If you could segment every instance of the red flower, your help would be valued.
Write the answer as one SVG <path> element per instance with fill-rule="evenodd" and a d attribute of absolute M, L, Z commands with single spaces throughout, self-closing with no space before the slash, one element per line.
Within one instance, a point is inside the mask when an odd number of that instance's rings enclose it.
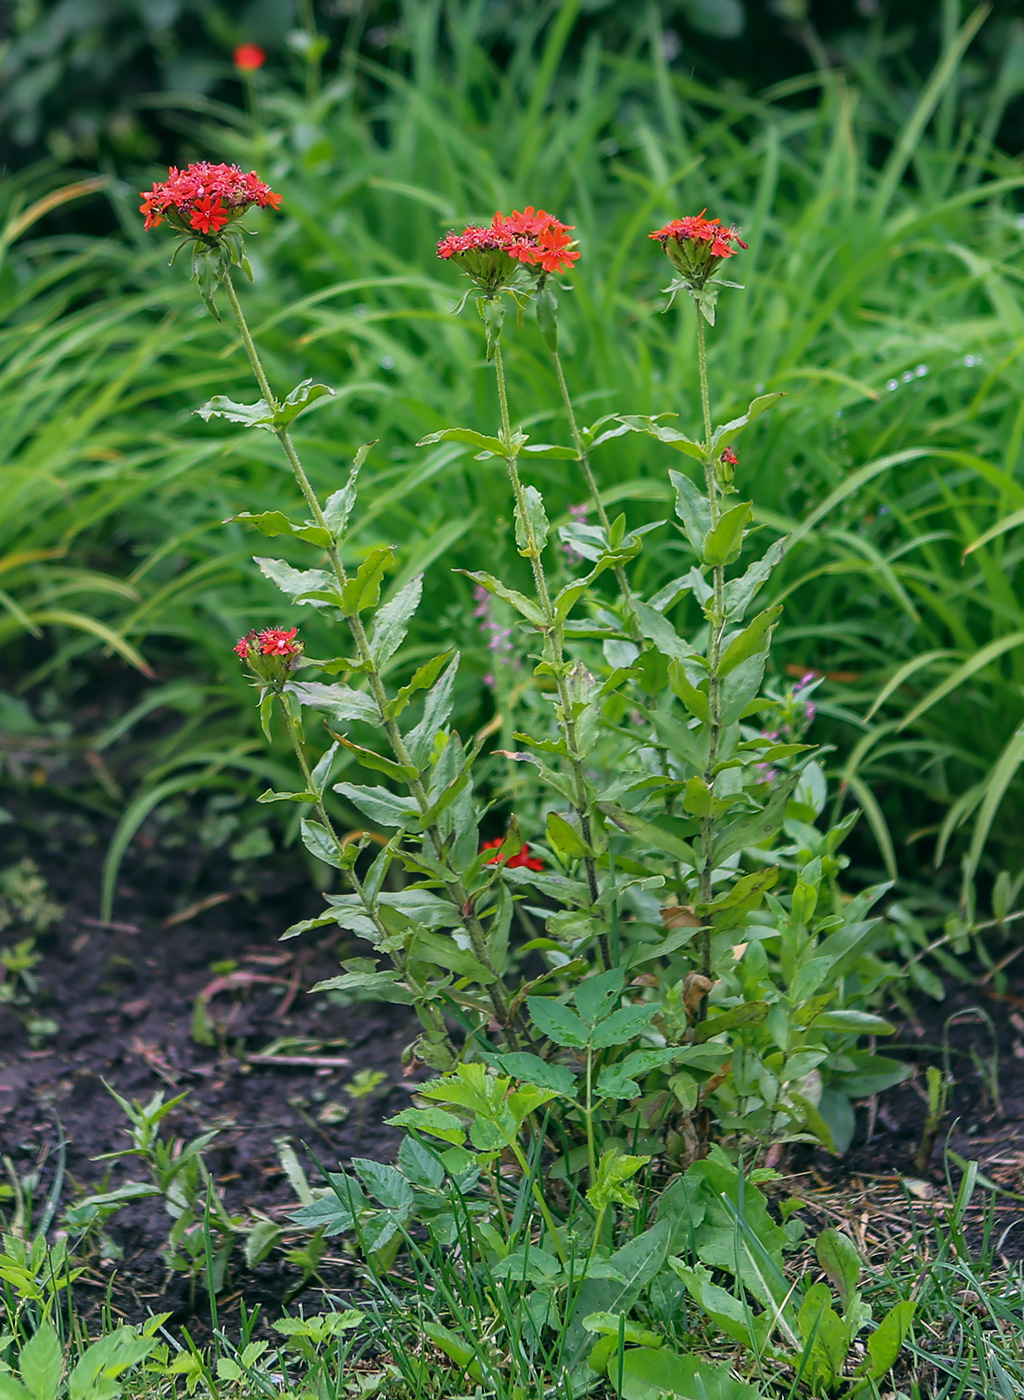
<path fill-rule="evenodd" d="M 216 233 L 228 222 L 228 215 L 221 203 L 219 196 L 206 196 L 195 201 L 193 211 L 189 221 L 192 227 L 203 234 Z"/>
<path fill-rule="evenodd" d="M 739 464 L 737 455 L 732 447 L 727 447 L 721 454 L 721 461 L 728 465 L 734 467 Z"/>
<path fill-rule="evenodd" d="M 139 210 L 146 215 L 145 229 L 157 228 L 166 216 L 179 232 L 217 233 L 224 225 L 241 217 L 252 205 L 278 207 L 282 197 L 271 190 L 253 171 L 246 174 L 237 165 L 215 164 L 206 161 L 191 164 L 183 172 L 172 166 L 165 181 L 155 183 L 150 191 L 142 192 L 143 202 Z"/>
<path fill-rule="evenodd" d="M 484 863 L 489 864 L 503 864 L 508 868 L 524 867 L 536 871 L 541 871 L 545 868 L 543 860 L 529 856 L 529 847 L 524 842 L 518 854 L 503 858 L 499 855 L 492 856 Z M 499 848 L 503 843 L 504 838 L 498 838 L 485 842 L 481 848 L 481 854 L 486 850 Z"/>
<path fill-rule="evenodd" d="M 238 640 L 233 648 L 235 652 L 240 658 L 244 660 L 248 658 L 250 654 L 250 650 L 256 637 L 255 631 L 251 631 Z"/>
<path fill-rule="evenodd" d="M 266 60 L 266 53 L 260 46 L 250 43 L 243 43 L 235 48 L 233 56 L 234 65 L 240 72 L 250 72 L 255 71 L 262 67 Z"/>
<path fill-rule="evenodd" d="M 717 259 L 723 259 L 734 255 L 737 250 L 729 246 L 731 241 L 746 251 L 748 245 L 740 239 L 738 230 L 733 225 L 727 229 L 721 228 L 719 219 L 706 219 L 702 216 L 689 216 L 674 220 L 661 229 L 651 232 L 648 237 L 660 241 L 665 248 L 671 239 L 679 245 L 685 242 L 710 244 L 710 256 Z"/>
<path fill-rule="evenodd" d="M 579 257 L 579 252 L 571 248 L 570 226 L 565 225 L 545 211 L 529 206 L 523 211 L 514 211 L 508 217 L 497 211 L 489 227 L 469 226 L 460 234 L 450 232 L 438 244 L 438 256 L 446 261 L 455 257 L 482 289 L 492 293 L 509 284 L 516 262 L 550 273 L 567 272 Z"/>
<path fill-rule="evenodd" d="M 271 628 L 261 631 L 256 638 L 260 653 L 265 656 L 283 656 L 297 654 L 301 651 L 301 644 L 297 645 L 292 642 L 297 633 L 297 626 L 287 630 L 279 628 Z"/>

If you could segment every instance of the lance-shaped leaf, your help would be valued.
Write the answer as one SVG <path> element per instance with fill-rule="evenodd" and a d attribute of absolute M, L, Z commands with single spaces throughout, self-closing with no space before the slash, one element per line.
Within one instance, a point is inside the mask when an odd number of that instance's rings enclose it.
<path fill-rule="evenodd" d="M 639 600 L 633 600 L 633 609 L 642 635 L 652 642 L 660 653 L 671 660 L 680 661 L 693 655 L 692 647 L 688 646 L 678 635 L 670 621 L 661 612 Z"/>
<path fill-rule="evenodd" d="M 415 766 L 398 763 L 354 743 L 345 737 L 329 731 L 338 743 L 354 755 L 362 766 L 382 773 L 398 781 L 407 783 L 418 777 L 419 770 Z"/>
<path fill-rule="evenodd" d="M 328 497 L 324 507 L 324 515 L 328 526 L 337 540 L 344 536 L 349 518 L 356 502 L 357 494 L 356 484 L 359 472 L 376 440 L 361 445 L 355 456 L 346 484 Z"/>
<path fill-rule="evenodd" d="M 326 397 L 332 397 L 336 394 L 333 388 L 308 378 L 303 380 L 293 389 L 279 406 L 273 416 L 273 427 L 278 428 L 285 428 L 301 414 Z"/>
<path fill-rule="evenodd" d="M 710 506 L 706 497 L 691 479 L 682 472 L 670 471 L 669 475 L 676 492 L 675 512 L 682 521 L 687 538 L 698 558 L 703 560 L 705 556 L 705 542 L 711 527 Z"/>
<path fill-rule="evenodd" d="M 450 718 L 454 697 L 454 684 L 461 656 L 457 652 L 448 667 L 426 696 L 423 716 L 420 722 L 409 734 L 406 741 L 412 762 L 422 768 L 427 763 L 435 738 Z"/>
<path fill-rule="evenodd" d="M 726 584 L 724 594 L 726 614 L 730 620 L 739 621 L 743 616 L 751 602 L 783 557 L 786 547 L 786 539 L 779 539 L 771 545 L 761 560 L 756 561 L 750 565 L 742 576 Z"/>
<path fill-rule="evenodd" d="M 643 846 L 666 855 L 691 867 L 696 867 L 696 858 L 692 848 L 682 839 L 666 829 L 639 816 L 613 803 L 597 803 L 600 810 L 618 826 L 636 838 Z"/>
<path fill-rule="evenodd" d="M 253 560 L 265 576 L 296 602 L 307 603 L 315 607 L 322 608 L 329 606 L 332 600 L 320 596 L 307 598 L 307 594 L 328 594 L 334 583 L 333 576 L 323 569 L 299 570 L 280 560 L 257 557 Z"/>
<path fill-rule="evenodd" d="M 745 414 L 716 428 L 713 433 L 711 443 L 712 455 L 715 455 L 732 442 L 752 420 L 774 407 L 785 395 L 781 392 L 772 392 L 755 398 L 750 404 Z"/>
<path fill-rule="evenodd" d="M 409 798 L 401 798 L 381 787 L 367 787 L 343 782 L 334 785 L 333 790 L 350 801 L 353 805 L 373 822 L 384 827 L 407 829 L 415 828 L 418 824 L 418 809 Z"/>
<path fill-rule="evenodd" d="M 355 576 L 349 579 L 341 593 L 340 606 L 346 617 L 352 616 L 376 605 L 379 599 L 381 582 L 384 574 L 393 561 L 393 551 L 386 547 L 380 547 L 371 551 L 359 568 Z"/>
<path fill-rule="evenodd" d="M 380 723 L 377 705 L 371 696 L 343 684 L 325 684 L 321 682 L 289 682 L 285 688 L 288 693 L 295 695 L 303 707 L 313 709 L 329 715 L 335 722 L 360 721 L 375 725 Z"/>
<path fill-rule="evenodd" d="M 704 559 L 709 565 L 726 565 L 738 557 L 742 546 L 743 534 L 752 512 L 752 502 L 741 502 L 731 508 L 724 513 L 714 528 L 710 530 L 705 540 Z"/>
<path fill-rule="evenodd" d="M 386 714 L 388 719 L 392 719 L 401 714 L 416 693 L 433 685 L 445 663 L 451 655 L 451 648 L 432 658 L 417 669 L 408 683 L 400 689 L 395 697 L 387 703 Z"/>
<path fill-rule="evenodd" d="M 658 422 L 656 418 L 638 415 L 616 415 L 618 419 L 627 429 L 646 433 L 699 461 L 704 462 L 707 454 L 703 445 L 692 440 L 688 436 L 669 426 Z"/>
<path fill-rule="evenodd" d="M 514 512 L 517 550 L 525 557 L 537 557 L 543 549 L 547 540 L 549 524 L 540 492 L 534 486 L 526 486 L 523 491 L 522 502 L 517 502 Z"/>
<path fill-rule="evenodd" d="M 455 427 L 445 429 L 429 434 L 418 441 L 416 445 L 420 447 L 446 441 L 453 441 L 488 451 L 494 455 L 503 457 L 507 455 L 505 446 L 500 439 L 482 434 L 472 429 Z"/>
<path fill-rule="evenodd" d="M 244 404 L 236 402 L 225 396 L 219 394 L 192 412 L 207 421 L 217 416 L 248 427 L 261 427 L 272 430 L 274 419 L 274 411 L 263 398 L 253 404 Z"/>
<path fill-rule="evenodd" d="M 314 856 L 337 869 L 342 868 L 337 846 L 330 834 L 322 824 L 310 819 L 302 819 L 300 829 L 303 843 Z"/>
<path fill-rule="evenodd" d="M 758 846 L 778 831 L 785 817 L 786 809 L 799 777 L 798 772 L 778 780 L 769 800 L 760 811 L 738 817 L 719 830 L 713 846 L 713 860 L 717 865 L 734 853 L 747 847 Z"/>
<path fill-rule="evenodd" d="M 767 1019 L 770 1009 L 769 1003 L 761 1001 L 752 1001 L 727 1009 L 719 1015 L 713 1014 L 694 1028 L 694 1035 L 696 1042 L 701 1044 L 723 1031 L 733 1029 L 737 1026 L 760 1024 Z"/>
<path fill-rule="evenodd" d="M 755 617 L 748 627 L 732 639 L 723 654 L 718 668 L 720 676 L 725 676 L 742 662 L 760 652 L 767 651 L 772 632 L 782 612 L 782 604 L 777 604 L 764 610 Z"/>
<path fill-rule="evenodd" d="M 543 628 L 546 624 L 544 615 L 540 608 L 523 594 L 506 586 L 490 574 L 483 571 L 474 572 L 458 570 L 488 591 L 508 602 L 525 618 L 537 628 Z"/>
<path fill-rule="evenodd" d="M 274 510 L 256 514 L 246 511 L 228 519 L 232 522 L 253 523 L 264 536 L 271 537 L 282 535 L 289 535 L 325 549 L 332 543 L 332 538 L 328 530 L 309 522 L 299 525 L 294 524 L 280 511 Z"/>
<path fill-rule="evenodd" d="M 381 670 L 401 644 L 408 630 L 409 623 L 419 604 L 422 593 L 423 574 L 418 574 L 376 612 L 370 647 L 377 669 Z"/>

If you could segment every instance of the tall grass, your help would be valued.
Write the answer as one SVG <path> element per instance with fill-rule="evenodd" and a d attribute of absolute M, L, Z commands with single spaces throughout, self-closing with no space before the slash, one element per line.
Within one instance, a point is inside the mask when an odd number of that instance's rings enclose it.
<path fill-rule="evenodd" d="M 655 13 L 630 52 L 584 51 L 577 64 L 562 63 L 578 5 L 538 11 L 500 72 L 476 41 L 482 6 L 410 5 L 410 55 L 404 74 L 345 61 L 323 89 L 264 91 L 258 128 L 233 111 L 181 118 L 189 152 L 256 165 L 285 196 L 282 218 L 262 222 L 247 305 L 277 388 L 311 374 L 337 387 L 338 397 L 305 423 L 303 453 L 317 487 L 336 480 L 361 441 L 379 440 L 368 464 L 354 551 L 398 543 L 401 581 L 426 568 L 431 608 L 396 665 L 454 638 L 477 664 L 463 668 L 463 723 L 484 722 L 490 701 L 472 684 L 489 667 L 460 568 L 498 559 L 507 576 L 517 565 L 501 468 L 454 444 L 419 452 L 416 439 L 449 423 L 497 421 L 477 324 L 450 314 L 460 289 L 432 252 L 439 233 L 498 208 L 540 203 L 577 226 L 583 257 L 561 304 L 571 390 L 584 421 L 610 412 L 698 414 L 696 370 L 679 316 L 660 318 L 664 266 L 645 234 L 668 217 L 705 208 L 744 228 L 743 292 L 725 294 L 710 362 L 714 396 L 727 413 L 763 387 L 789 395 L 745 452 L 766 536 L 794 532 L 776 590 L 786 603 L 779 665 L 826 671 L 820 727 L 846 800 L 863 805 L 873 837 L 861 858 L 918 880 L 930 859 L 991 873 L 1009 864 L 1024 807 L 1020 702 L 1024 657 L 1018 534 L 1013 528 L 964 553 L 1024 500 L 1019 468 L 1024 330 L 1014 163 L 987 144 L 1014 80 L 1009 65 L 976 129 L 956 121 L 958 70 L 984 15 L 950 28 L 945 54 L 910 108 L 895 104 L 868 53 L 862 72 L 826 72 L 751 99 L 711 90 L 664 64 Z M 236 525 L 218 525 L 243 503 L 274 509 L 292 498 L 268 440 L 201 425 L 188 412 L 212 392 L 250 396 L 244 357 L 200 311 L 183 275 L 141 231 L 131 185 L 112 190 L 124 237 L 71 249 L 15 242 L 6 276 L 25 289 L 3 343 L 35 358 L 36 378 L 18 381 L 41 424 L 3 527 L 106 581 L 92 611 L 157 672 L 144 700 L 189 716 L 164 732 L 157 770 L 139 776 L 137 818 L 159 782 L 194 783 L 213 767 L 218 713 L 240 763 L 249 763 L 252 715 L 229 650 L 240 630 L 279 617 L 279 604 L 248 558 L 262 549 Z M 606 498 L 636 525 L 668 515 L 665 453 L 648 439 L 617 438 L 594 461 Z M 508 337 L 514 414 L 539 441 L 568 440 L 542 341 L 530 323 Z M 646 596 L 689 566 L 675 530 L 663 527 L 636 583 Z M 585 496 L 566 463 L 539 459 L 530 467 L 555 516 Z M 53 653 L 21 681 L 27 691 L 74 660 L 90 639 L 58 626 Z M 49 559 L 28 564 L 14 602 L 57 577 Z M 31 329 L 46 321 L 59 374 L 44 394 L 48 362 Z M 107 268 L 104 295 L 88 268 Z"/>

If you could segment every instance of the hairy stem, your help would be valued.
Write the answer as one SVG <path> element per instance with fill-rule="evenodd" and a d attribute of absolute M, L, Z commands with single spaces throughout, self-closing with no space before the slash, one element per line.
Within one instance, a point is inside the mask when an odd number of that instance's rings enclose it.
<path fill-rule="evenodd" d="M 341 860 L 345 859 L 345 843 L 339 836 L 323 801 L 315 786 L 302 740 L 301 720 L 291 712 L 283 694 L 278 693 L 290 742 L 302 773 L 306 791 L 315 794 L 314 808 L 318 820 L 325 829 Z M 388 931 L 381 921 L 375 906 L 367 897 L 363 886 L 352 867 L 345 869 L 346 876 L 382 942 L 389 937 Z M 421 1005 L 433 1029 L 442 1033 L 454 1059 L 458 1052 L 451 1043 L 442 1014 L 425 1002 Z M 415 986 L 405 967 L 400 965 L 399 971 Z"/>
<path fill-rule="evenodd" d="M 708 695 L 709 717 L 709 744 L 704 779 L 709 788 L 713 788 L 714 774 L 718 759 L 722 727 L 721 678 L 719 673 L 725 624 L 725 567 L 717 563 L 712 570 L 713 595 L 708 613 L 709 629 L 708 655 L 709 687 Z M 720 492 L 711 449 L 712 429 L 708 382 L 704 317 L 697 306 L 697 348 L 704 430 L 704 467 L 712 530 L 717 525 L 721 513 Z M 707 905 L 712 900 L 713 851 L 715 820 L 709 812 L 701 820 L 700 902 Z M 702 976 L 711 978 L 711 916 L 705 916 L 698 937 L 698 952 Z M 706 996 L 702 1001 L 699 1015 L 702 1020 L 706 1009 Z"/>
<path fill-rule="evenodd" d="M 464 918 L 475 958 L 497 978 L 487 989 L 496 1019 L 505 1031 L 513 1048 L 518 1048 L 516 1031 L 510 1026 L 504 985 L 491 964 L 487 946 L 486 931 L 473 909 L 469 893 L 460 875 L 452 866 L 445 849 L 442 835 L 436 823 L 429 823 L 424 830 L 437 858 L 449 871 L 448 890 Z M 402 734 L 395 720 L 387 715 L 388 698 L 359 612 L 344 617 L 353 637 L 381 723 L 396 760 L 404 766 L 414 767 Z M 274 430 L 314 521 L 330 538 L 327 553 L 339 589 L 343 591 L 349 581 L 337 546 L 312 486 L 305 472 L 287 427 L 281 426 Z M 224 285 L 243 343 L 260 390 L 269 408 L 278 403 L 272 392 L 229 272 L 224 279 Z M 428 811 L 430 800 L 419 776 L 409 780 L 409 788 L 421 812 Z"/>
<path fill-rule="evenodd" d="M 573 441 L 590 495 L 598 514 L 599 519 L 607 537 L 610 529 L 610 523 L 589 461 L 589 457 L 577 424 L 559 352 L 556 347 L 552 353 L 557 378 Z M 612 566 L 621 592 L 624 606 L 628 615 L 628 630 L 634 639 L 639 639 L 641 635 L 633 603 L 633 595 L 622 563 Z"/>
<path fill-rule="evenodd" d="M 556 685 L 560 725 L 565 741 L 573 787 L 573 807 L 579 821 L 581 837 L 589 849 L 593 851 L 593 832 L 582 756 L 579 752 L 577 727 L 567 677 L 568 669 L 564 652 L 564 628 L 553 607 L 542 560 L 542 552 L 528 515 L 525 493 L 518 471 L 517 458 L 513 445 L 500 340 L 496 338 L 493 355 L 498 391 L 502 429 L 502 439 L 506 449 L 506 463 L 527 548 L 522 551 L 529 559 L 537 596 L 544 618 L 544 648 Z M 588 890 L 592 906 L 596 908 L 600 895 L 595 856 L 588 854 L 584 858 Z M 603 929 L 600 936 L 601 954 L 606 967 L 612 967 L 612 954 L 607 932 Z"/>

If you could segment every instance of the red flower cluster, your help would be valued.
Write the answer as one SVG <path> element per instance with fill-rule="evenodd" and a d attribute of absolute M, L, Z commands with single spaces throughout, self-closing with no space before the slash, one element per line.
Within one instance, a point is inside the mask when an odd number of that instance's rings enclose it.
<path fill-rule="evenodd" d="M 229 221 L 241 216 L 251 205 L 278 208 L 282 196 L 274 192 L 253 171 L 246 174 L 236 165 L 214 164 L 205 161 L 191 164 L 183 172 L 172 166 L 166 181 L 154 183 L 152 190 L 141 192 L 144 201 L 139 210 L 146 215 L 145 226 L 147 230 L 160 226 L 165 214 L 180 231 L 193 230 L 202 234 L 217 234 Z"/>
<path fill-rule="evenodd" d="M 738 465 L 738 456 L 731 446 L 725 448 L 721 455 L 721 461 L 728 466 L 734 467 Z"/>
<path fill-rule="evenodd" d="M 538 858 L 530 856 L 528 845 L 524 843 L 518 854 L 503 858 L 499 855 L 492 856 L 484 863 L 489 864 L 503 864 L 508 868 L 524 867 L 531 870 L 540 871 L 544 869 L 544 862 Z M 500 848 L 503 843 L 503 838 L 498 838 L 485 842 L 481 848 L 481 854 L 487 850 Z"/>
<path fill-rule="evenodd" d="M 240 72 L 250 72 L 255 71 L 262 67 L 266 60 L 266 53 L 260 46 L 250 43 L 243 43 L 235 48 L 233 56 L 234 65 Z"/>
<path fill-rule="evenodd" d="M 702 217 L 706 210 L 699 216 L 689 216 L 674 220 L 661 229 L 651 232 L 648 237 L 660 241 L 665 248 L 670 239 L 678 243 L 688 242 L 710 244 L 710 257 L 722 259 L 735 255 L 737 249 L 731 247 L 729 243 L 734 242 L 745 251 L 748 245 L 740 239 L 738 230 L 733 226 L 722 228 L 719 218 L 709 220 Z"/>
<path fill-rule="evenodd" d="M 440 240 L 437 251 L 439 257 L 446 260 L 466 254 L 479 253 L 498 253 L 529 266 L 537 266 L 547 273 L 568 272 L 579 257 L 579 252 L 572 249 L 569 234 L 573 227 L 565 225 L 545 211 L 529 206 L 523 212 L 515 211 L 507 217 L 497 211 L 489 227 L 469 226 L 459 235 L 453 231 Z"/>
<path fill-rule="evenodd" d="M 293 641 L 297 633 L 297 626 L 290 629 L 269 628 L 259 632 L 254 630 L 248 633 L 235 644 L 234 651 L 242 659 L 247 659 L 252 655 L 275 656 L 286 656 L 299 654 L 302 649 L 302 643 L 297 644 Z"/>

